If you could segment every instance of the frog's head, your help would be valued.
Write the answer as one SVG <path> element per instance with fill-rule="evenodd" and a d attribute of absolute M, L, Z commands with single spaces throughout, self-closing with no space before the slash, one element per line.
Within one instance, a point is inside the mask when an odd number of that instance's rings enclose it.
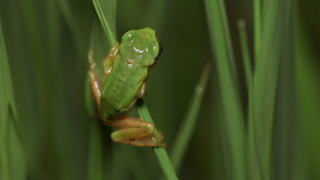
<path fill-rule="evenodd" d="M 162 51 L 162 49 L 155 31 L 153 29 L 147 28 L 143 28 L 145 29 L 135 30 L 130 30 L 126 32 L 125 33 L 122 38 L 122 41 L 120 47 L 120 54 L 125 57 L 123 58 L 131 59 L 138 65 L 153 68 L 157 61 Z"/>

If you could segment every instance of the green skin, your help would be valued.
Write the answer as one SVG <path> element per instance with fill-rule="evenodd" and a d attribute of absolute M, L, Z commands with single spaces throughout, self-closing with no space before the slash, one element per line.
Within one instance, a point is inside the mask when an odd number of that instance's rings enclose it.
<path fill-rule="evenodd" d="M 103 86 L 96 68 L 95 63 L 92 59 L 92 53 L 89 52 L 89 61 L 91 65 L 91 68 L 89 72 L 89 78 L 92 91 L 105 124 L 109 126 L 113 126 L 119 128 L 119 130 L 111 134 L 112 141 L 138 146 L 158 146 L 165 147 L 165 143 L 162 143 L 163 137 L 160 131 L 157 135 L 153 135 L 155 129 L 154 125 L 143 120 L 128 116 L 126 115 L 134 106 L 138 98 L 141 98 L 145 96 L 146 81 L 148 77 L 149 69 L 154 67 L 161 52 L 161 48 L 155 31 L 149 28 L 145 28 L 138 30 L 132 30 L 128 31 L 123 35 L 121 44 L 115 43 L 110 50 L 109 54 L 103 59 L 103 68 L 106 79 Z"/>

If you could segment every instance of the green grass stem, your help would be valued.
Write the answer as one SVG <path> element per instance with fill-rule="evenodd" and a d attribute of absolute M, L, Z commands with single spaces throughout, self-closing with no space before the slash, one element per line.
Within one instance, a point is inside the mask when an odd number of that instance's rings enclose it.
<path fill-rule="evenodd" d="M 254 59 L 256 62 L 258 54 L 260 47 L 259 47 L 261 44 L 261 25 L 262 21 L 261 16 L 261 0 L 254 0 L 254 33 Z M 263 1 L 266 2 L 267 0 Z"/>
<path fill-rule="evenodd" d="M 167 180 L 176 180 L 178 179 L 174 169 L 172 165 L 168 155 L 165 148 L 159 147 L 158 147 L 153 148 L 153 149 L 157 157 L 164 174 Z M 153 124 L 155 124 L 154 123 L 145 104 L 142 99 L 139 99 L 136 106 L 137 110 L 139 114 L 142 119 Z M 158 134 L 157 130 L 156 130 L 154 134 Z"/>
<path fill-rule="evenodd" d="M 297 105 L 299 128 L 305 150 L 303 155 L 307 157 L 305 161 L 308 165 L 304 167 L 299 164 L 296 165 L 295 170 L 295 175 L 302 172 L 303 174 L 302 168 L 306 168 L 308 172 L 312 172 L 312 175 L 302 174 L 305 179 L 320 179 L 320 153 L 319 155 L 320 147 L 320 140 L 319 142 L 320 133 L 319 129 L 320 125 L 320 113 L 319 109 L 320 105 L 320 86 L 319 79 L 320 75 L 319 66 L 319 47 L 319 42 L 314 33 L 310 33 L 310 27 L 318 27 L 319 31 L 319 23 L 315 23 L 315 21 L 308 25 L 306 22 L 306 9 L 301 8 L 301 3 L 294 2 L 294 42 L 294 49 L 295 61 L 294 65 Z M 307 11 L 318 11 L 319 1 L 317 6 Z M 310 3 L 309 7 L 315 5 Z M 310 18 L 314 14 L 309 14 Z M 305 4 L 309 4 L 307 1 Z M 319 22 L 318 16 L 317 15 L 318 22 Z"/>
<path fill-rule="evenodd" d="M 248 44 L 246 28 L 246 24 L 245 20 L 239 20 L 238 23 L 239 33 L 241 46 L 242 54 L 244 64 L 246 81 L 247 85 L 247 88 L 249 93 L 251 92 L 252 84 L 252 75 L 253 77 L 252 68 L 250 54 Z"/>
<path fill-rule="evenodd" d="M 224 149 L 225 153 L 225 161 L 227 169 L 227 175 L 229 179 L 238 179 L 242 180 L 246 179 L 245 164 L 245 154 L 244 150 L 245 145 L 244 116 L 241 105 L 238 85 L 238 81 L 235 70 L 234 65 L 235 64 L 234 59 L 230 53 L 231 43 L 226 41 L 231 41 L 229 31 L 225 29 L 227 23 L 227 19 L 225 15 L 225 8 L 222 1 L 218 0 L 206 0 L 205 2 L 208 24 L 212 47 L 212 52 L 214 52 L 216 68 L 218 80 L 218 95 L 219 99 L 218 104 L 221 111 L 220 117 Z"/>
<path fill-rule="evenodd" d="M 77 24 L 77 22 L 72 14 L 71 8 L 67 1 L 62 0 L 58 0 L 57 3 L 62 14 L 62 16 L 65 20 L 68 27 L 72 33 L 70 34 L 72 35 L 76 45 L 79 52 L 79 53 L 83 53 L 81 52 L 84 48 L 85 50 L 85 43 L 84 39 L 81 34 L 81 31 L 79 31 L 79 24 Z"/>
<path fill-rule="evenodd" d="M 7 89 L 8 83 L 8 79 L 6 78 L 9 78 L 8 73 L 9 69 L 7 55 L 4 39 L 2 32 L 1 19 L 0 20 L 0 83 L 2 84 L 0 87 L 0 99 L 1 97 L 0 106 L 0 159 L 0 168 L 1 176 L 5 179 L 12 179 L 10 178 L 9 165 L 8 144 L 8 126 L 9 122 L 8 115 L 8 111 L 9 103 L 7 98 L 8 88 Z"/>
<path fill-rule="evenodd" d="M 91 122 L 90 136 L 89 153 L 88 151 L 89 156 L 87 170 L 87 179 L 92 180 L 90 179 L 101 180 L 105 179 L 104 176 L 103 160 L 104 154 L 102 146 L 102 140 L 101 131 L 97 122 Z"/>
<path fill-rule="evenodd" d="M 257 147 L 253 152 L 257 152 L 257 157 L 255 158 L 258 162 L 261 173 L 261 179 L 271 179 L 271 153 L 272 143 L 273 125 L 275 104 L 277 85 L 279 66 L 281 51 L 283 48 L 284 38 L 288 30 L 288 19 L 290 11 L 291 1 L 281 1 L 273 0 L 275 1 L 270 1 L 262 30 L 263 34 L 253 80 L 253 93 L 249 102 L 249 115 L 252 117 L 253 121 L 249 121 L 249 128 L 252 126 L 253 130 L 249 129 L 249 132 L 254 132 L 254 142 L 256 144 L 249 147 Z"/>
<path fill-rule="evenodd" d="M 208 62 L 205 67 L 202 73 L 196 86 L 184 118 L 175 138 L 174 142 L 169 154 L 170 154 L 170 158 L 173 166 L 176 171 L 179 172 L 179 170 L 181 163 L 186 151 L 195 128 L 197 120 L 197 118 L 201 105 L 203 98 L 204 92 L 205 92 L 211 67 L 211 63 Z"/>
<path fill-rule="evenodd" d="M 218 12 L 221 20 L 220 24 L 221 23 L 222 32 L 226 46 L 227 54 L 229 62 L 229 65 L 231 72 L 230 72 L 232 76 L 234 85 L 237 91 L 239 91 L 239 85 L 237 79 L 238 76 L 237 73 L 235 58 L 233 48 L 230 32 L 230 28 L 229 28 L 227 15 L 225 5 L 224 0 L 217 0 L 218 8 Z"/>
<path fill-rule="evenodd" d="M 111 28 L 104 14 L 104 10 L 103 12 L 101 5 L 100 7 L 100 3 L 99 0 L 93 0 L 93 2 L 95 9 L 96 12 L 98 17 L 99 17 L 101 23 L 107 35 L 107 37 L 111 45 L 113 45 L 116 41 L 116 39 L 113 32 L 112 33 L 112 29 L 116 29 L 115 28 Z M 117 6 L 115 5 L 111 7 L 111 8 L 116 9 L 114 6 Z"/>
<path fill-rule="evenodd" d="M 262 25 L 261 29 L 264 29 L 265 27 L 263 23 L 264 21 L 265 23 L 267 15 L 268 11 L 268 8 L 269 10 L 272 3 L 272 1 L 275 1 L 273 0 L 263 0 L 261 10 L 261 17 L 262 15 L 261 20 L 262 22 L 261 27 Z"/>
<path fill-rule="evenodd" d="M 3 179 L 12 180 L 16 179 L 21 180 L 26 178 L 26 164 L 22 145 L 20 128 L 19 127 L 18 116 L 15 103 L 13 91 L 13 87 L 11 78 L 11 74 L 9 64 L 4 38 L 2 31 L 2 27 L 1 18 L 0 19 L 0 85 L 1 83 L 0 90 L 0 146 L 0 175 Z"/>

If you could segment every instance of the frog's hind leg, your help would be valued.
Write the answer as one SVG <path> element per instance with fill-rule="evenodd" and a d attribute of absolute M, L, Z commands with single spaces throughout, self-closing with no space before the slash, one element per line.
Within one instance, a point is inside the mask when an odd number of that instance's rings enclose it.
<path fill-rule="evenodd" d="M 91 51 L 88 52 L 88 57 L 90 65 L 90 69 L 88 73 L 89 77 L 89 81 L 94 98 L 99 109 L 100 111 L 101 104 L 101 100 L 100 100 L 102 88 L 103 86 L 98 70 L 97 71 L 95 60 L 94 62 L 92 55 L 93 57 L 93 52 Z"/>
<path fill-rule="evenodd" d="M 143 146 L 164 147 L 166 146 L 166 144 L 161 142 L 163 140 L 163 136 L 159 130 L 158 134 L 154 135 L 155 127 L 154 125 L 148 122 L 132 117 L 128 116 L 124 116 L 120 118 L 118 118 L 110 122 L 105 122 L 105 124 L 109 126 L 113 126 L 119 128 L 119 130 L 112 133 L 111 137 L 113 141 L 142 147 Z"/>

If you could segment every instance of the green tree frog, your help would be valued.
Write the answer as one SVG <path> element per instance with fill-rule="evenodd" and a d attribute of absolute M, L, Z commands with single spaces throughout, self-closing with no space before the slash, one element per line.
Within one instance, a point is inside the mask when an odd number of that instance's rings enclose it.
<path fill-rule="evenodd" d="M 154 135 L 155 127 L 154 125 L 141 119 L 128 116 L 127 114 L 134 106 L 138 98 L 143 98 L 145 94 L 146 84 L 148 77 L 149 69 L 152 69 L 155 65 L 162 51 L 162 47 L 159 43 L 156 33 L 153 29 L 145 28 L 144 29 L 127 31 L 122 38 L 121 45 L 117 42 L 112 46 L 108 55 L 104 58 L 102 62 L 105 79 L 101 80 L 95 63 L 92 57 L 92 51 L 89 55 L 90 68 L 89 73 L 89 80 L 92 92 L 105 125 L 112 126 L 120 129 L 111 134 L 111 138 L 113 141 L 136 146 L 152 146 L 165 147 L 166 143 L 162 143 L 163 136 L 159 130 L 158 134 Z"/>

